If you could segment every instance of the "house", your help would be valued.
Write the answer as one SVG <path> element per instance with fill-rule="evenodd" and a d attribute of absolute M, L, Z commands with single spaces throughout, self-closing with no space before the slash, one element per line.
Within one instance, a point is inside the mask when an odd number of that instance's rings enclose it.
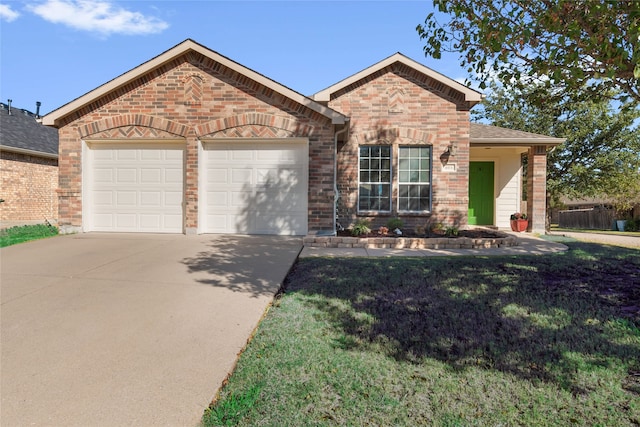
<path fill-rule="evenodd" d="M 482 99 L 480 94 L 398 53 L 308 98 L 189 39 L 46 115 L 43 124 L 59 128 L 60 150 L 59 220 L 62 231 L 105 231 L 134 232 L 284 234 L 294 235 L 334 233 L 337 222 L 347 225 L 362 217 L 385 223 L 392 216 L 400 216 L 410 227 L 431 220 L 508 227 L 509 214 L 521 208 L 521 153 L 528 153 L 528 204 L 532 230 L 544 230 L 546 157 L 547 148 L 563 140 L 469 123 L 469 110 Z"/>
<path fill-rule="evenodd" d="M 58 215 L 58 198 L 56 192 L 58 185 L 58 134 L 56 130 L 42 125 L 39 121 L 39 111 L 35 114 L 25 109 L 12 107 L 10 99 L 7 104 L 0 103 L 0 200 L 0 223 L 4 226 L 19 225 L 56 220 Z M 39 110 L 40 103 L 36 103 Z"/>

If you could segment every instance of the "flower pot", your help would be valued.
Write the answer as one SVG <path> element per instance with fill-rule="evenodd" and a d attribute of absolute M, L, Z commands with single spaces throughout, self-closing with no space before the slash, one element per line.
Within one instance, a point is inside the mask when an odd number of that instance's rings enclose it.
<path fill-rule="evenodd" d="M 625 220 L 616 220 L 617 228 L 620 231 L 625 231 L 626 222 L 628 222 Z"/>
<path fill-rule="evenodd" d="M 515 220 L 510 220 L 510 223 L 512 231 L 517 232 L 522 232 L 527 230 L 528 226 L 528 220 L 526 219 L 519 219 Z"/>

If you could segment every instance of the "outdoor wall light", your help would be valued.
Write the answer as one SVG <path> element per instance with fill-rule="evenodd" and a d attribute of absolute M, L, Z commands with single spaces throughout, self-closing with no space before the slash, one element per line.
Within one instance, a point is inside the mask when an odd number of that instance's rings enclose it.
<path fill-rule="evenodd" d="M 456 156 L 457 150 L 457 145 L 452 143 L 447 148 L 447 153 L 451 156 Z"/>

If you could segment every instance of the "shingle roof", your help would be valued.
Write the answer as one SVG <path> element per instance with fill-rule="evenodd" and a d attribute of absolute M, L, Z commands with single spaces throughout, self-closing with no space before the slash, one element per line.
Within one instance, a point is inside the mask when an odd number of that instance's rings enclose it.
<path fill-rule="evenodd" d="M 9 106 L 0 102 L 0 148 L 9 151 L 16 149 L 15 151 L 24 151 L 42 153 L 49 157 L 58 156 L 58 143 L 59 141 L 57 129 L 45 126 L 38 122 L 35 115 L 27 110 L 11 107 L 11 114 L 9 114 Z"/>
<path fill-rule="evenodd" d="M 524 144 L 529 145 L 533 144 L 546 145 L 558 145 L 565 141 L 564 139 L 516 130 L 470 122 L 470 141 L 472 145 L 476 145 L 489 144 L 493 145 L 500 144 Z"/>

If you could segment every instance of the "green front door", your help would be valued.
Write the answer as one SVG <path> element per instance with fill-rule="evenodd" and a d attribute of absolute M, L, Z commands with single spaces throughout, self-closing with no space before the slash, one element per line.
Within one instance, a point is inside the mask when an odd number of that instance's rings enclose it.
<path fill-rule="evenodd" d="M 494 220 L 494 162 L 470 162 L 469 185 L 468 225 L 492 225 Z"/>

